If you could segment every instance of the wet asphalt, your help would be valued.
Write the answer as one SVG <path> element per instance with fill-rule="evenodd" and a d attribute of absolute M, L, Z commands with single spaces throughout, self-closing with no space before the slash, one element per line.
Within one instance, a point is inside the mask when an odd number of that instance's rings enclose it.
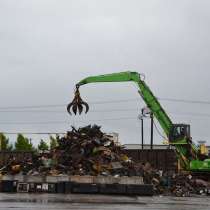
<path fill-rule="evenodd" d="M 203 196 L 195 197 L 184 198 L 155 196 L 151 197 L 135 197 L 104 195 L 91 195 L 69 194 L 68 195 L 62 194 L 10 194 L 0 193 L 0 210 L 12 210 L 16 209 L 33 210 L 37 209 L 41 210 L 70 209 L 83 210 L 87 209 L 96 210 L 145 210 L 182 210 L 210 210 L 210 197 Z"/>

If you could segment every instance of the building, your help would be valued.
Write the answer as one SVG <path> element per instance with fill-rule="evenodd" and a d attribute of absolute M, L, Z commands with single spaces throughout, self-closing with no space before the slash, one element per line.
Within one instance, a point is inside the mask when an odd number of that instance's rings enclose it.
<path fill-rule="evenodd" d="M 124 144 L 123 147 L 124 145 L 125 149 L 131 150 L 133 149 L 137 149 L 141 150 L 142 149 L 142 145 L 140 144 Z M 154 150 L 159 149 L 170 149 L 171 146 L 169 145 L 160 144 L 156 145 L 153 145 L 153 148 Z M 150 149 L 150 144 L 144 144 L 144 149 Z"/>
<path fill-rule="evenodd" d="M 142 148 L 142 145 L 140 144 L 124 144 L 123 147 L 124 145 L 125 149 L 130 150 L 141 150 Z M 153 145 L 153 150 L 169 149 L 170 149 L 174 148 L 170 145 L 160 144 L 156 145 Z M 150 149 L 150 144 L 144 144 L 144 147 L 143 148 L 146 150 Z M 209 145 L 207 146 L 206 147 L 208 152 L 207 152 L 209 155 L 210 157 L 210 145 Z"/>

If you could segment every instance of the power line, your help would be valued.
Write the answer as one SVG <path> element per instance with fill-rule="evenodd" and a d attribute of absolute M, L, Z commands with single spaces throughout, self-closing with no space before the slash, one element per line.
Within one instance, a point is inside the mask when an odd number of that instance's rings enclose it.
<path fill-rule="evenodd" d="M 210 118 L 210 114 L 206 113 L 192 113 L 190 112 L 182 113 L 170 112 L 170 114 L 178 115 L 185 116 L 190 116 L 195 117 L 193 116 L 198 117 L 205 117 Z"/>
<path fill-rule="evenodd" d="M 99 104 L 114 103 L 119 103 L 126 102 L 137 101 L 141 99 L 140 97 L 138 98 L 125 99 L 113 100 L 99 101 L 94 101 L 88 103 L 90 104 Z"/>
<path fill-rule="evenodd" d="M 47 110 L 10 110 L 0 110 L 0 113 L 36 113 L 34 114 L 41 113 L 47 114 L 50 113 L 56 113 L 63 114 L 67 113 L 63 111 Z M 107 109 L 91 110 L 88 112 L 92 113 L 113 112 L 137 112 L 140 110 L 136 108 L 131 108 L 129 109 Z M 210 114 L 206 113 L 193 113 L 191 112 L 179 113 L 171 111 L 169 111 L 169 114 L 173 115 L 190 116 L 210 118 Z"/>
<path fill-rule="evenodd" d="M 48 135 L 53 134 L 57 135 L 62 134 L 63 135 L 67 133 L 63 132 L 7 132 L 1 131 L 1 133 L 3 133 L 7 135 L 15 135 L 19 134 L 28 135 Z"/>
<path fill-rule="evenodd" d="M 13 125 L 30 124 L 68 124 L 72 122 L 64 121 L 47 121 L 37 122 L 39 121 L 35 122 L 30 122 L 30 121 L 28 122 L 0 122 L 0 124 L 5 125 L 11 125 L 15 124 Z M 136 119 L 137 121 L 137 117 L 123 117 L 119 118 L 113 118 L 97 119 L 90 119 L 87 121 L 74 120 L 74 122 L 79 122 L 86 123 L 90 121 L 105 121 L 120 120 L 131 120 Z"/>
<path fill-rule="evenodd" d="M 161 132 L 158 128 L 155 122 L 153 120 L 153 122 L 155 129 L 161 138 L 162 137 L 163 139 L 167 139 L 166 138 Z"/>
<path fill-rule="evenodd" d="M 6 109 L 4 110 L 11 109 L 32 109 L 36 108 L 34 109 L 41 108 L 48 108 L 63 107 L 67 105 L 65 104 L 56 104 L 52 105 L 36 105 L 22 106 L 1 106 L 0 109 Z"/>
<path fill-rule="evenodd" d="M 0 106 L 0 109 L 6 110 L 17 109 L 32 109 L 47 108 L 66 107 L 67 104 L 49 104 L 47 105 L 32 105 L 24 106 L 26 105 L 20 106 Z M 197 104 L 201 104 L 210 105 L 210 101 L 195 100 L 177 99 L 171 98 L 167 98 L 157 97 L 158 100 L 173 102 L 188 103 L 193 104 L 191 103 Z M 89 104 L 102 104 L 115 103 L 119 103 L 128 102 L 137 101 L 141 99 L 139 98 L 129 98 L 131 99 L 127 99 L 111 100 L 94 101 L 90 101 Z"/>
<path fill-rule="evenodd" d="M 65 107 L 68 105 L 66 104 L 50 104 L 46 105 L 36 105 L 20 106 L 0 106 L 0 110 L 1 109 L 5 110 L 10 109 L 8 110 L 13 109 L 29 109 L 46 108 L 50 108 L 61 107 Z M 131 99 L 127 99 L 111 100 L 97 101 L 87 102 L 90 104 L 99 104 L 116 103 L 120 103 L 125 102 L 136 101 L 140 99 L 138 98 L 133 98 Z"/>
<path fill-rule="evenodd" d="M 29 122 L 31 121 L 28 122 L 24 121 L 26 122 L 23 121 L 21 122 L 0 122 L 1 125 L 20 125 L 24 124 L 22 125 L 29 124 L 67 124 L 71 122 L 63 121 L 49 121 L 37 122 L 39 121 L 35 122 Z"/>
<path fill-rule="evenodd" d="M 48 110 L 0 110 L 0 113 L 65 113 L 64 111 Z M 91 110 L 91 108 L 89 112 L 113 112 L 128 111 L 137 111 L 141 109 L 129 108 L 131 109 L 107 109 Z"/>
<path fill-rule="evenodd" d="M 191 103 L 198 104 L 203 104 L 210 105 L 210 101 L 206 101 L 194 100 L 189 100 L 181 99 L 167 98 L 158 98 L 159 100 L 173 102 L 189 103 L 193 104 Z"/>

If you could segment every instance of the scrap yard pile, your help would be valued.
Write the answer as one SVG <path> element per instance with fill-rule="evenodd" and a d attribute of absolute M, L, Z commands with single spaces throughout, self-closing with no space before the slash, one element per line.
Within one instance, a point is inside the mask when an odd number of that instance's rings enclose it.
<path fill-rule="evenodd" d="M 73 175 L 91 175 L 95 176 L 100 175 L 131 176 L 135 176 L 140 175 L 141 170 L 138 166 L 140 165 L 134 163 L 125 153 L 123 147 L 117 144 L 112 138 L 112 136 L 109 136 L 102 132 L 99 126 L 95 125 L 91 126 L 87 126 L 82 128 L 76 129 L 73 126 L 71 131 L 68 131 L 64 137 L 57 137 L 58 146 L 53 150 L 49 152 L 45 152 L 41 154 L 34 155 L 33 159 L 27 158 L 17 163 L 15 159 L 11 159 L 7 165 L 3 170 L 7 173 L 13 173 L 21 172 L 28 175 L 40 174 L 47 175 L 58 175 L 62 174 Z"/>
<path fill-rule="evenodd" d="M 58 147 L 56 151 L 56 158 L 58 165 L 59 170 L 63 170 L 67 173 L 72 175 L 113 175 L 126 176 L 137 175 L 137 168 L 135 168 L 135 164 L 128 158 L 124 151 L 122 146 L 117 145 L 112 139 L 111 136 L 108 136 L 101 131 L 99 126 L 94 125 L 81 128 L 77 130 L 72 126 L 72 131 L 67 132 L 67 135 L 61 138 L 58 138 Z"/>
<path fill-rule="evenodd" d="M 81 176 L 104 177 L 113 177 L 114 179 L 126 177 L 142 177 L 144 184 L 153 185 L 154 191 L 157 194 L 181 196 L 189 196 L 193 194 L 210 194 L 210 183 L 199 178 L 191 176 L 190 173 L 182 174 L 178 174 L 173 171 L 163 171 L 153 168 L 150 163 L 135 162 L 130 158 L 127 155 L 123 147 L 113 140 L 113 137 L 102 132 L 99 126 L 96 125 L 90 126 L 91 125 L 77 129 L 72 127 L 71 131 L 69 131 L 62 137 L 57 136 L 57 141 L 58 145 L 55 149 L 41 153 L 35 154 L 30 157 L 26 157 L 20 160 L 11 157 L 7 164 L 0 166 L 0 173 L 3 175 L 14 175 L 18 174 L 32 176 L 36 175 L 43 176 L 50 176 L 65 175 L 72 176 L 77 175 Z"/>
<path fill-rule="evenodd" d="M 188 197 L 194 195 L 210 195 L 210 182 L 204 180 L 197 177 L 193 177 L 191 174 L 187 173 L 182 173 L 169 175 L 166 173 L 165 175 L 161 176 L 157 175 L 157 174 L 153 177 L 151 181 L 154 187 L 156 194 L 171 195 L 173 195 L 177 197 Z"/>

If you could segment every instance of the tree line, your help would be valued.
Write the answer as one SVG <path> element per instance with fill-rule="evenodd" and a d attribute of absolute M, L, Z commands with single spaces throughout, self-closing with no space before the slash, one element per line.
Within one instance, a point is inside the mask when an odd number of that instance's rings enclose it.
<path fill-rule="evenodd" d="M 49 137 L 50 142 L 49 145 L 42 139 L 40 141 L 38 145 L 39 146 L 34 146 L 31 139 L 28 138 L 21 134 L 19 134 L 18 133 L 17 138 L 14 144 L 10 143 L 10 141 L 8 137 L 7 137 L 2 133 L 0 133 L 0 151 L 35 151 L 39 150 L 40 151 L 51 150 L 55 148 L 58 144 L 57 142 L 57 138 L 56 138 L 52 136 Z"/>

